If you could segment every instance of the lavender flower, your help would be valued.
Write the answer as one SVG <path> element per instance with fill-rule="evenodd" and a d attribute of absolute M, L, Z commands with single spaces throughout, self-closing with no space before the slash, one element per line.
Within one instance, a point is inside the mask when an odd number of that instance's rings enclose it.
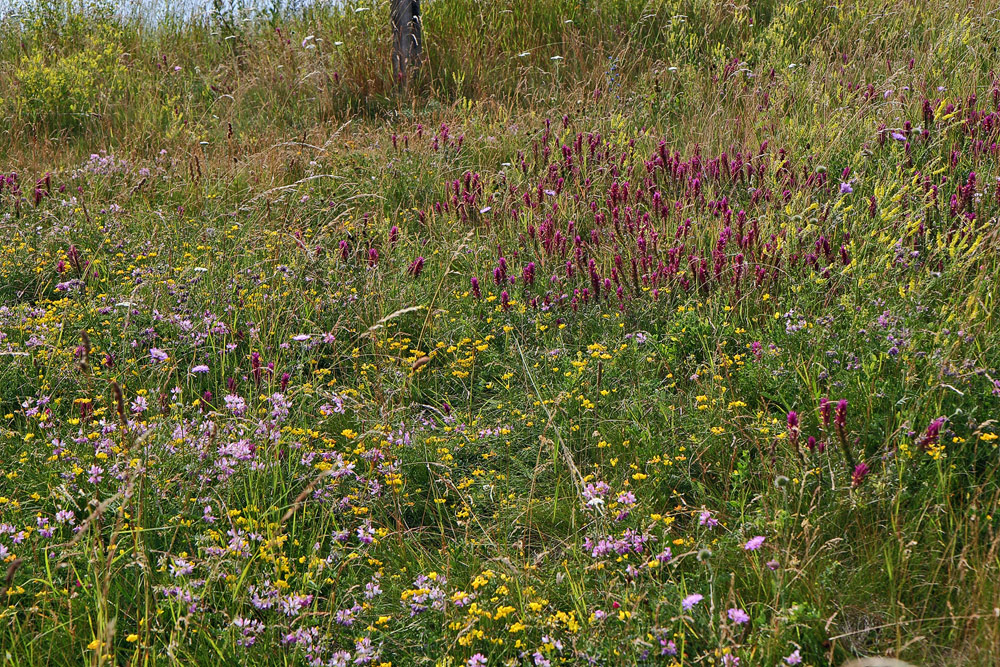
<path fill-rule="evenodd" d="M 693 609 L 693 607 L 703 600 L 704 596 L 700 594 L 692 594 L 685 597 L 682 601 L 682 607 L 685 611 L 689 611 Z"/>
<path fill-rule="evenodd" d="M 737 624 L 747 624 L 751 619 L 744 609 L 736 608 L 731 608 L 727 611 L 727 615 L 730 620 Z"/>
<path fill-rule="evenodd" d="M 802 659 L 800 655 L 800 649 L 795 649 L 792 653 L 784 657 L 783 659 L 787 665 L 798 665 L 802 663 Z"/>

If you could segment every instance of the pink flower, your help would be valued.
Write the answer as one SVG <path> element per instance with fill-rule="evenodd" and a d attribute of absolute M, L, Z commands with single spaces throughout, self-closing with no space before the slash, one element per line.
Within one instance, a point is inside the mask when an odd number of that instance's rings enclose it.
<path fill-rule="evenodd" d="M 763 544 L 766 538 L 763 536 L 756 536 L 747 541 L 743 548 L 748 551 L 754 551 L 760 548 Z"/>
<path fill-rule="evenodd" d="M 862 462 L 856 465 L 852 477 L 852 487 L 858 487 L 863 483 L 870 471 L 869 467 L 866 463 Z"/>
<path fill-rule="evenodd" d="M 699 594 L 692 594 L 685 597 L 682 601 L 682 607 L 685 611 L 689 611 L 697 604 L 704 599 L 703 595 Z"/>
<path fill-rule="evenodd" d="M 737 624 L 744 624 L 750 622 L 750 617 L 743 609 L 737 608 L 731 608 L 727 611 L 727 615 L 730 620 Z"/>
<path fill-rule="evenodd" d="M 787 656 L 783 658 L 787 665 L 798 665 L 802 663 L 802 658 L 801 658 L 799 649 L 797 649 Z"/>
<path fill-rule="evenodd" d="M 846 417 L 848 405 L 848 402 L 845 398 L 838 401 L 835 411 L 834 421 L 836 426 L 840 429 L 844 429 L 846 426 Z"/>

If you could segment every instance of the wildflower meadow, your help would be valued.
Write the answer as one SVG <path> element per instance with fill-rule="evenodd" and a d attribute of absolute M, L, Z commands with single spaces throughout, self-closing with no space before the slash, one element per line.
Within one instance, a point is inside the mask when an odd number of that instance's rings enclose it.
<path fill-rule="evenodd" d="M 225 665 L 451 667 L 602 665 L 821 667 L 879 655 L 918 665 L 1000 665 L 1000 13 L 996 2 L 881 0 L 424 0 L 422 57 L 404 86 L 393 73 L 387 0 L 308 2 L 262 7 L 218 0 L 199 10 L 143 12 L 95 0 L 33 0 L 0 9 L 0 665 Z"/>

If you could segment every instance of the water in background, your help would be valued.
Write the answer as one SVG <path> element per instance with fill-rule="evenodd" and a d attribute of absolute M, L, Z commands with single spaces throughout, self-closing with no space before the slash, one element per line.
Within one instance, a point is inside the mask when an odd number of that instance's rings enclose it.
<path fill-rule="evenodd" d="M 248 18 L 258 15 L 269 15 L 295 13 L 307 7 L 320 5 L 337 6 L 347 4 L 345 0 L 96 0 L 96 4 L 113 7 L 116 12 L 125 17 L 153 22 L 168 16 L 188 18 L 218 14 Z M 36 4 L 30 0 L 0 0 L 0 17 L 16 17 L 22 8 Z M 71 6 L 84 7 L 91 4 L 95 4 L 95 0 L 60 0 Z M 377 4 L 377 0 L 371 0 L 371 4 Z"/>

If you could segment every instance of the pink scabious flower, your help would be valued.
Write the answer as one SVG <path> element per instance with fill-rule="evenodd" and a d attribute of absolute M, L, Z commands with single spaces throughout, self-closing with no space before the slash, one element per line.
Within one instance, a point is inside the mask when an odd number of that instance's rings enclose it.
<path fill-rule="evenodd" d="M 789 655 L 784 657 L 783 659 L 787 665 L 798 665 L 802 663 L 802 659 L 800 655 L 800 650 L 796 649 Z"/>
<path fill-rule="evenodd" d="M 718 520 L 713 517 L 709 511 L 706 510 L 700 513 L 699 520 L 699 525 L 709 527 L 709 528 L 714 527 L 718 525 Z"/>
<path fill-rule="evenodd" d="M 747 624 L 751 619 L 744 609 L 736 608 L 731 608 L 727 611 L 727 615 L 730 620 L 737 624 Z"/>
<path fill-rule="evenodd" d="M 744 549 L 748 551 L 754 551 L 760 548 L 764 543 L 766 538 L 763 536 L 755 536 L 745 543 Z"/>
<path fill-rule="evenodd" d="M 700 594 L 692 594 L 685 597 L 682 601 L 682 608 L 686 611 L 690 611 L 696 605 L 704 599 L 704 596 Z"/>
<path fill-rule="evenodd" d="M 164 351 L 158 348 L 150 348 L 150 354 L 152 361 L 159 363 L 166 361 L 168 358 L 168 354 Z"/>

